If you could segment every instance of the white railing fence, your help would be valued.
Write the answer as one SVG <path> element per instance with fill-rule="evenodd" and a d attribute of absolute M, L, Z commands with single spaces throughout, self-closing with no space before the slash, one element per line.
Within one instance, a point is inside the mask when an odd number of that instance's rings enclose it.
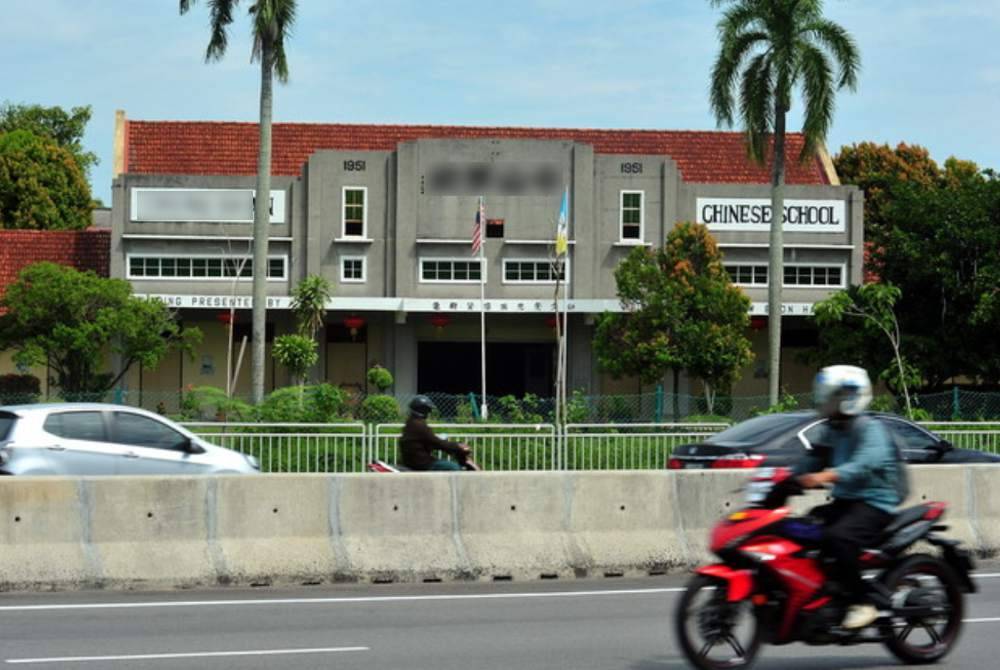
<path fill-rule="evenodd" d="M 431 424 L 436 433 L 446 439 L 469 444 L 473 450 L 473 457 L 485 470 L 580 470 L 655 469 L 664 468 L 674 448 L 683 444 L 700 441 L 728 427 L 725 423 L 568 424 L 564 427 L 545 424 Z M 360 423 L 307 424 L 198 422 L 183 424 L 187 429 L 214 444 L 255 456 L 265 472 L 303 472 L 336 473 L 364 472 L 368 463 L 377 458 L 394 464 L 398 458 L 397 443 L 403 428 L 403 423 L 368 425 Z M 1000 454 L 1000 423 L 968 422 L 924 422 L 923 426 L 959 448 Z"/>
<path fill-rule="evenodd" d="M 188 430 L 214 444 L 257 457 L 260 462 L 262 471 L 304 473 L 308 472 L 335 473 L 364 472 L 368 459 L 369 428 L 362 423 L 313 424 L 299 423 L 224 423 L 199 422 L 181 424 Z"/>
<path fill-rule="evenodd" d="M 468 444 L 473 449 L 472 458 L 484 469 L 493 471 L 512 470 L 550 470 L 561 469 L 558 458 L 556 425 L 551 424 L 430 424 L 438 436 L 451 441 Z M 403 428 L 402 423 L 376 425 L 372 431 L 370 457 L 394 463 L 397 459 L 397 443 Z"/>

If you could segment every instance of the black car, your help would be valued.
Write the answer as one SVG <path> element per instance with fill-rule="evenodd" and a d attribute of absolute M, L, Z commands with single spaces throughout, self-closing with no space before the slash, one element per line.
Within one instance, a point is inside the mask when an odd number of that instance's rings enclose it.
<path fill-rule="evenodd" d="M 814 412 L 803 411 L 758 416 L 735 425 L 698 443 L 680 446 L 674 449 L 668 463 L 669 469 L 732 468 L 750 468 L 760 466 L 781 466 L 794 464 L 821 438 L 826 420 Z M 951 443 L 917 424 L 896 415 L 872 413 L 868 415 L 878 421 L 888 430 L 908 463 L 923 464 L 1000 463 L 1000 456 L 984 452 L 954 447 Z"/>

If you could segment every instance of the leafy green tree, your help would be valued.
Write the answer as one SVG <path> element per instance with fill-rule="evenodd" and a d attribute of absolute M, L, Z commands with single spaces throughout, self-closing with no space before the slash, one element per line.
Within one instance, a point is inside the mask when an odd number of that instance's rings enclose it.
<path fill-rule="evenodd" d="M 876 237 L 887 224 L 886 209 L 890 200 L 892 188 L 899 182 L 909 182 L 925 188 L 933 188 L 941 178 L 941 170 L 926 148 L 913 144 L 900 143 L 893 149 L 889 145 L 870 142 L 863 142 L 844 147 L 832 158 L 841 183 L 857 185 L 865 192 L 864 219 L 866 238 Z"/>
<path fill-rule="evenodd" d="M 749 298 L 738 288 L 732 285 L 716 243 L 704 225 L 682 222 L 671 230 L 663 247 L 655 249 L 635 248 L 615 271 L 618 295 L 625 311 L 617 314 L 605 314 L 599 319 L 595 339 L 595 348 L 600 365 L 615 376 L 632 375 L 649 384 L 662 380 L 670 371 L 676 390 L 681 370 L 686 370 L 702 378 L 711 397 L 719 387 L 729 385 L 752 359 L 750 343 L 744 334 L 749 323 Z M 679 417 L 678 397 L 674 392 L 674 416 Z"/>
<path fill-rule="evenodd" d="M 293 290 L 291 308 L 297 320 L 299 333 L 314 339 L 317 332 L 323 327 L 327 310 L 326 305 L 332 294 L 332 287 L 329 281 L 320 275 L 309 275 L 300 281 Z"/>
<path fill-rule="evenodd" d="M 78 397 L 84 394 L 101 394 L 113 388 L 137 361 L 147 368 L 155 368 L 171 350 L 179 348 L 189 352 L 201 339 L 201 332 L 195 328 L 181 328 L 169 308 L 159 299 L 146 300 L 133 296 L 131 284 L 124 280 L 101 278 L 91 271 L 83 272 L 53 263 L 43 262 L 26 266 L 0 301 L 0 350 L 13 349 L 15 362 L 26 365 L 50 365 L 64 397 Z M 103 371 L 107 354 L 118 354 L 122 360 L 118 375 Z"/>
<path fill-rule="evenodd" d="M 833 120 L 835 90 L 856 88 L 860 57 L 853 38 L 841 26 L 823 17 L 823 0 L 710 0 L 713 6 L 728 6 L 718 24 L 720 46 L 711 77 L 710 104 L 719 125 L 732 126 L 737 114 L 747 135 L 748 151 L 752 159 L 764 164 L 773 143 L 768 304 L 769 322 L 769 398 L 772 405 L 777 403 L 779 387 L 781 327 L 781 282 L 776 279 L 783 276 L 782 222 L 784 209 L 786 115 L 791 107 L 793 91 L 801 87 L 804 106 L 803 123 L 804 144 L 800 159 L 811 158 L 822 143 Z"/>
<path fill-rule="evenodd" d="M 7 102 L 0 106 L 0 133 L 12 132 L 18 130 L 26 130 L 39 137 L 47 137 L 72 154 L 85 178 L 89 176 L 90 168 L 99 163 L 97 154 L 83 150 L 83 139 L 86 127 L 91 118 L 92 111 L 90 106 L 74 107 L 68 112 L 60 107 L 46 107 L 39 105 L 24 105 Z"/>
<path fill-rule="evenodd" d="M 295 334 L 289 334 L 275 338 L 273 346 L 272 353 L 276 361 L 288 369 L 292 374 L 297 385 L 304 386 L 305 378 L 309 370 L 318 360 L 317 346 L 315 340 L 307 336 Z"/>
<path fill-rule="evenodd" d="M 907 336 L 908 357 L 922 372 L 930 388 L 938 388 L 955 376 L 965 376 L 986 384 L 1000 383 L 1000 311 L 997 299 L 1000 282 L 1000 179 L 990 170 L 971 174 L 966 163 L 954 162 L 945 171 L 935 189 L 904 181 L 894 184 L 886 211 L 890 224 L 873 239 L 873 252 L 882 280 L 900 288 L 903 293 L 896 308 L 902 332 Z"/>
<path fill-rule="evenodd" d="M 862 332 L 866 338 L 885 337 L 892 349 L 893 359 L 888 365 L 884 363 L 878 368 L 881 372 L 880 377 L 892 387 L 900 389 L 904 396 L 907 414 L 912 415 L 912 408 L 909 388 L 920 382 L 919 371 L 906 360 L 902 352 L 902 338 L 899 324 L 894 308 L 901 295 L 900 289 L 890 284 L 872 283 L 837 292 L 814 306 L 814 318 L 821 327 L 841 324 L 848 320 L 860 321 Z"/>
<path fill-rule="evenodd" d="M 258 404 L 264 396 L 266 297 L 266 273 L 262 270 L 267 267 L 270 189 L 271 183 L 271 150 L 273 95 L 273 78 L 276 74 L 280 83 L 288 82 L 288 67 L 285 50 L 285 42 L 291 31 L 296 12 L 297 0 L 257 0 L 249 8 L 252 25 L 253 45 L 251 59 L 260 62 L 261 70 L 258 165 L 253 233 L 254 246 L 253 259 L 254 272 L 253 281 L 251 376 L 253 401 Z M 240 0 L 209 0 L 211 34 L 206 53 L 206 61 L 222 60 L 228 44 L 228 32 Z M 186 13 L 196 0 L 179 0 L 180 14 Z"/>
<path fill-rule="evenodd" d="M 0 229 L 76 230 L 87 228 L 91 222 L 92 203 L 89 185 L 70 151 L 57 145 L 53 140 L 33 134 L 25 129 L 0 134 Z"/>

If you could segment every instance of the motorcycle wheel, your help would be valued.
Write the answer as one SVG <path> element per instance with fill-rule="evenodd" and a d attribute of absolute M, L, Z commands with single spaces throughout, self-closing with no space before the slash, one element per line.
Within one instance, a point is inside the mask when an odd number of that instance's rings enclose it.
<path fill-rule="evenodd" d="M 675 631 L 681 647 L 688 661 L 701 670 L 746 669 L 753 664 L 760 647 L 760 633 L 757 620 L 750 602 L 729 603 L 726 598 L 726 584 L 720 580 L 698 574 L 690 580 L 676 610 L 675 619 Z"/>
<path fill-rule="evenodd" d="M 936 558 L 928 555 L 916 555 L 907 559 L 889 573 L 884 582 L 893 595 L 893 601 L 904 601 L 916 589 L 922 589 L 925 596 L 945 606 L 945 612 L 939 615 L 917 619 L 895 617 L 886 646 L 895 657 L 908 664 L 927 664 L 937 662 L 949 653 L 957 641 L 961 631 L 964 608 L 964 597 L 958 580 L 949 566 Z"/>

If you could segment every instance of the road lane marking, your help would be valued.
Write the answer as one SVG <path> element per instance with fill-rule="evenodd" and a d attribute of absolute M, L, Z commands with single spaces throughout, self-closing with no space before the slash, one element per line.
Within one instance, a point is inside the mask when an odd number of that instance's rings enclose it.
<path fill-rule="evenodd" d="M 334 647 L 326 648 L 285 649 L 186 653 L 173 653 L 130 655 L 90 656 L 6 659 L 7 664 L 78 663 L 82 663 L 102 661 L 123 661 L 180 659 L 274 655 L 328 654 L 346 652 L 370 651 L 369 647 Z"/>
<path fill-rule="evenodd" d="M 187 607 L 223 607 L 261 605 L 339 604 L 425 601 L 483 600 L 500 599 L 594 597 L 622 595 L 646 595 L 684 592 L 684 587 L 670 588 L 575 591 L 566 592 L 466 594 L 406 596 L 380 596 L 320 598 L 251 599 L 239 600 L 177 601 L 122 603 L 94 603 L 6 606 L 0 606 L 0 612 L 61 611 L 72 610 L 125 609 Z"/>
<path fill-rule="evenodd" d="M 687 587 L 667 587 L 665 588 L 574 591 L 531 593 L 446 594 L 405 596 L 382 596 L 305 598 L 202 600 L 198 601 L 154 601 L 111 603 L 76 603 L 41 605 L 20 605 L 0 606 L 0 613 L 14 612 L 92 610 L 168 608 L 227 607 L 270 605 L 306 605 L 443 601 L 507 599 L 530 598 L 556 598 L 667 594 L 684 592 Z M 1000 573 L 972 574 L 977 579 L 1000 578 Z"/>
<path fill-rule="evenodd" d="M 962 623 L 969 623 L 973 624 L 980 623 L 1000 623 L 1000 617 L 995 617 L 993 618 L 984 618 L 964 619 Z"/>

